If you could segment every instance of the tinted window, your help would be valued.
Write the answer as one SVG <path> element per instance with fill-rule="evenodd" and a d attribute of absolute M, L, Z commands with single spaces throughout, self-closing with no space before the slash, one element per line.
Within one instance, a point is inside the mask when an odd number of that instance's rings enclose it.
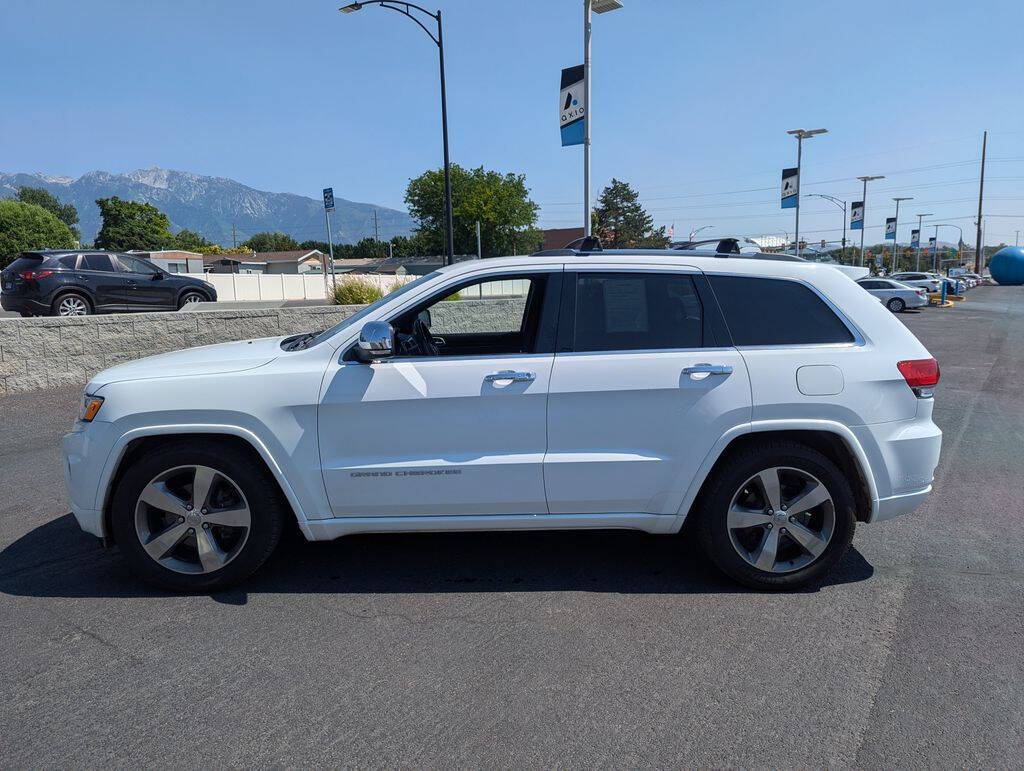
<path fill-rule="evenodd" d="M 78 256 L 76 253 L 71 255 L 66 255 L 58 259 L 58 261 L 61 267 L 70 269 L 74 269 L 77 262 Z"/>
<path fill-rule="evenodd" d="M 854 340 L 853 336 L 846 326 L 819 296 L 807 287 L 795 281 L 746 277 L 708 276 L 736 346 L 846 343 Z"/>
<path fill-rule="evenodd" d="M 573 348 L 577 351 L 631 350 L 697 348 L 703 345 L 702 307 L 692 280 L 688 275 L 665 273 L 580 273 L 577 280 L 576 313 Z"/>
<path fill-rule="evenodd" d="M 879 281 L 862 281 L 858 283 L 864 288 L 867 289 L 884 289 L 889 287 L 885 282 Z"/>
<path fill-rule="evenodd" d="M 84 270 L 101 271 L 113 272 L 114 268 L 108 255 L 100 254 L 87 254 L 82 257 L 82 262 L 80 268 Z"/>
<path fill-rule="evenodd" d="M 9 271 L 13 273 L 25 270 L 34 270 L 39 268 L 42 262 L 42 256 L 33 255 L 31 256 L 21 256 L 15 259 L 5 270 L 5 272 Z"/>
<path fill-rule="evenodd" d="M 156 267 L 138 258 L 118 255 L 117 259 L 121 265 L 121 269 L 128 272 L 151 274 L 159 272 Z"/>

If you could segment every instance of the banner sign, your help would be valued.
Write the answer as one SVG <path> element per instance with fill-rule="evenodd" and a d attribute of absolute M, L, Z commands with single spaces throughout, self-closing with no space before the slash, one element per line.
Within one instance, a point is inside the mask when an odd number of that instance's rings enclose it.
<path fill-rule="evenodd" d="M 584 65 L 579 65 L 561 70 L 561 85 L 559 102 L 561 145 L 566 146 L 583 144 L 584 139 L 585 103 L 584 74 Z"/>
<path fill-rule="evenodd" d="M 781 208 L 796 208 L 799 192 L 799 186 L 798 169 L 795 167 L 791 168 L 782 169 Z"/>
<path fill-rule="evenodd" d="M 864 201 L 854 201 L 851 205 L 851 211 L 850 230 L 863 230 L 864 208 Z"/>
<path fill-rule="evenodd" d="M 910 246 L 913 248 L 918 248 L 920 245 L 920 229 L 912 229 L 911 234 L 911 242 Z"/>
<path fill-rule="evenodd" d="M 333 188 L 325 188 L 323 191 L 323 195 L 324 207 L 327 212 L 335 212 L 335 205 L 333 192 Z"/>
<path fill-rule="evenodd" d="M 896 217 L 886 218 L 885 229 L 885 239 L 896 241 Z"/>
<path fill-rule="evenodd" d="M 936 247 L 936 238 L 931 236 L 928 240 L 928 254 L 934 255 Z"/>

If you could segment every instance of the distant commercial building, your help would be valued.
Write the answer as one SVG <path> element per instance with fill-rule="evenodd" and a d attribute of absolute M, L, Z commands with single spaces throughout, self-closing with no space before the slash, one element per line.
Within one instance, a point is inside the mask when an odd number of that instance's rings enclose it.
<path fill-rule="evenodd" d="M 546 229 L 542 231 L 543 239 L 540 249 L 544 250 L 565 248 L 569 244 L 583 237 L 584 232 L 582 227 L 574 227 L 572 228 L 560 228 Z"/>
<path fill-rule="evenodd" d="M 170 273 L 204 273 L 204 258 L 202 254 L 194 252 L 181 250 L 167 250 L 153 251 L 131 250 L 131 253 L 148 260 L 159 267 Z"/>

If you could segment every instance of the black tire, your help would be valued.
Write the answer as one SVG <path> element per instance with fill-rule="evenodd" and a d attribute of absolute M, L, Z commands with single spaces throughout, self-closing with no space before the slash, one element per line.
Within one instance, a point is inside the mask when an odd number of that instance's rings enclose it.
<path fill-rule="evenodd" d="M 187 304 L 194 302 L 207 302 L 208 298 L 201 292 L 197 291 L 187 291 L 179 298 L 178 305 L 179 310 Z"/>
<path fill-rule="evenodd" d="M 886 307 L 892 312 L 897 313 L 904 311 L 906 306 L 905 302 L 900 298 L 892 298 L 886 303 Z"/>
<path fill-rule="evenodd" d="M 90 300 L 85 294 L 78 292 L 64 292 L 53 299 L 51 306 L 51 315 L 55 316 L 68 315 L 90 315 L 94 313 L 94 309 Z M 70 314 L 66 314 L 62 313 L 62 304 L 66 301 L 74 302 L 82 309 L 82 313 Z"/>
<path fill-rule="evenodd" d="M 696 534 L 706 554 L 716 566 L 733 579 L 749 587 L 764 590 L 795 590 L 818 581 L 838 563 L 852 542 L 856 522 L 854 498 L 849 483 L 836 465 L 816 450 L 796 442 L 776 440 L 767 440 L 733 454 L 719 467 L 702 492 L 697 509 Z M 786 467 L 796 469 L 812 475 L 824 485 L 833 502 L 834 525 L 828 545 L 813 562 L 791 572 L 776 573 L 760 570 L 742 558 L 732 544 L 727 523 L 727 514 L 734 496 L 746 481 L 761 471 L 774 467 Z"/>
<path fill-rule="evenodd" d="M 162 447 L 146 454 L 132 465 L 121 478 L 112 501 L 111 522 L 115 540 L 133 572 L 146 581 L 171 590 L 186 592 L 205 592 L 222 589 L 246 579 L 270 557 L 279 542 L 286 517 L 293 515 L 275 479 L 261 462 L 255 461 L 252 455 L 230 444 L 206 440 L 172 440 Z M 144 550 L 136 528 L 135 510 L 141 493 L 154 478 L 170 469 L 189 465 L 206 465 L 230 477 L 245 496 L 251 518 L 251 524 L 241 550 L 223 567 L 208 573 L 190 574 L 177 572 L 161 565 Z"/>
<path fill-rule="evenodd" d="M 25 311 L 21 311 L 20 314 L 21 317 L 26 318 L 32 317 L 34 314 Z"/>

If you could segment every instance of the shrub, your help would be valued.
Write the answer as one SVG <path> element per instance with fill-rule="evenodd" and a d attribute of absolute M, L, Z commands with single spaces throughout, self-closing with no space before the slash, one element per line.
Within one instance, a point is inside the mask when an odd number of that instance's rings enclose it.
<path fill-rule="evenodd" d="M 331 297 L 333 304 L 344 305 L 351 305 L 371 303 L 384 296 L 384 292 L 376 285 L 365 280 L 354 279 L 337 283 Z"/>

